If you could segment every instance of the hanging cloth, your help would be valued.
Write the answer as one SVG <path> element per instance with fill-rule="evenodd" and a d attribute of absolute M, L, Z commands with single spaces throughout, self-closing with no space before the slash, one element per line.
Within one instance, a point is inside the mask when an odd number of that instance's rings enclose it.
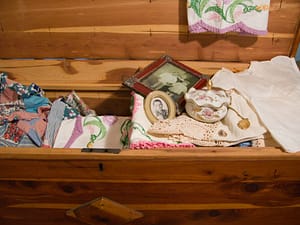
<path fill-rule="evenodd" d="M 189 30 L 191 33 L 210 32 L 220 33 L 235 32 L 246 33 L 256 35 L 263 35 L 267 33 L 267 29 L 268 21 L 270 0 L 187 0 L 187 10 Z"/>

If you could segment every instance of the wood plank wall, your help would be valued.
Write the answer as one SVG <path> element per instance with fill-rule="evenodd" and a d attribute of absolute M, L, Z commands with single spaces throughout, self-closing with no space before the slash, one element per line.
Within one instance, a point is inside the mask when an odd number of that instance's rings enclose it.
<path fill-rule="evenodd" d="M 48 1 L 32 0 L 11 0 L 9 1 L 0 1 L 0 58 L 47 58 L 51 57 L 74 58 L 121 59 L 155 59 L 164 54 L 168 54 L 179 60 L 191 60 L 248 62 L 252 60 L 267 60 L 277 55 L 290 55 L 292 51 L 299 44 L 294 42 L 298 27 L 300 14 L 300 0 L 271 0 L 268 34 L 263 36 L 240 35 L 235 33 L 219 35 L 213 33 L 189 34 L 187 28 L 186 0 L 116 0 L 112 1 L 100 0 L 67 0 L 63 1 L 57 0 Z"/>
<path fill-rule="evenodd" d="M 300 160 L 299 154 L 282 154 L 279 150 L 266 148 L 254 151 L 248 148 L 243 150 L 235 148 L 204 148 L 199 151 L 183 149 L 171 152 L 155 150 L 148 150 L 122 151 L 119 155 L 90 153 L 81 155 L 79 149 L 44 149 L 40 151 L 33 149 L 16 149 L 8 148 L 0 149 L 1 155 L 0 162 L 0 193 L 5 193 L 0 196 L 0 225 L 51 225 L 55 224 L 72 225 L 83 225 L 84 224 L 65 216 L 66 211 L 99 197 L 103 196 L 143 213 L 145 217 L 135 225 L 214 225 L 218 224 L 229 225 L 298 225 L 300 202 L 299 188 Z"/>
<path fill-rule="evenodd" d="M 150 60 L 0 60 L 0 71 L 4 71 L 8 74 L 9 78 L 25 85 L 30 85 L 33 81 L 40 86 L 45 92 L 46 96 L 52 100 L 56 99 L 60 96 L 66 96 L 71 90 L 75 90 L 84 101 L 100 115 L 105 114 L 130 115 L 129 104 L 130 106 L 130 90 L 122 85 L 122 82 L 134 74 L 137 68 L 142 68 L 153 62 Z M 219 62 L 221 63 L 211 62 L 180 61 L 184 64 L 204 74 L 212 75 L 221 68 L 224 67 L 234 71 L 246 69 L 249 64 L 245 63 Z"/>

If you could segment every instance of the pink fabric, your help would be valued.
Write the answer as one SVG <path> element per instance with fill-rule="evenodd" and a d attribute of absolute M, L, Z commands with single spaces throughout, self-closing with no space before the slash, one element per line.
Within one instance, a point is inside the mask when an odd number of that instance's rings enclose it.
<path fill-rule="evenodd" d="M 1 93 L 0 94 L 0 103 L 6 103 L 13 102 L 19 100 L 18 95 L 15 91 L 8 88 L 5 88 L 3 92 Z M 6 83 L 5 85 L 9 86 L 10 85 L 16 83 L 15 81 L 14 83 L 14 81 L 7 78 L 5 79 Z"/>
<path fill-rule="evenodd" d="M 242 22 L 240 22 L 226 28 L 219 28 L 211 26 L 207 24 L 203 21 L 199 21 L 199 22 L 189 26 L 189 29 L 190 33 L 195 33 L 208 32 L 221 33 L 221 34 L 229 32 L 236 32 L 248 34 L 259 35 L 264 35 L 268 33 L 267 30 L 258 30 L 247 26 Z"/>
<path fill-rule="evenodd" d="M 22 111 L 13 112 L 8 118 L 9 121 L 17 120 L 17 126 L 27 134 L 38 146 L 42 146 L 42 140 L 46 130 L 47 124 L 47 119 L 48 111 L 50 110 L 50 106 L 46 106 L 48 107 L 43 107 L 39 108 L 38 113 L 33 113 Z"/>
<path fill-rule="evenodd" d="M 185 147 L 183 148 L 190 147 L 194 147 L 196 146 L 190 143 L 184 143 L 174 144 L 162 142 L 148 141 L 139 141 L 141 142 L 137 142 L 130 144 L 130 148 L 133 149 L 145 149 L 162 148 L 168 148 Z"/>
<path fill-rule="evenodd" d="M 65 148 L 70 148 L 71 146 L 80 135 L 82 135 L 83 131 L 82 122 L 82 118 L 83 117 L 79 116 L 77 117 L 76 118 L 76 119 L 73 131 L 72 130 L 72 134 L 70 138 L 64 147 Z"/>
<path fill-rule="evenodd" d="M 14 112 L 10 115 L 8 117 L 8 121 L 19 120 L 27 120 L 27 121 L 41 117 L 40 116 L 40 115 L 36 113 L 31 113 L 24 111 L 18 111 Z"/>

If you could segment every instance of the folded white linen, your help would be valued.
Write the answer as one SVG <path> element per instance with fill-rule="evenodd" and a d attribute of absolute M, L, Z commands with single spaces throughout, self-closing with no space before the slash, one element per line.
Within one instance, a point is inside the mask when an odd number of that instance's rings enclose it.
<path fill-rule="evenodd" d="M 244 98 L 233 90 L 230 91 L 231 103 L 231 107 L 239 113 L 243 118 L 247 118 L 251 125 L 246 129 L 241 129 L 238 125 L 242 118 L 233 110 L 229 109 L 224 119 L 214 123 L 207 123 L 194 120 L 186 115 L 182 115 L 175 118 L 156 122 L 149 128 L 148 132 L 155 136 L 165 136 L 172 140 L 185 141 L 201 146 L 229 146 L 236 145 L 242 142 L 256 140 L 260 139 L 263 140 L 263 135 L 267 131 L 260 122 L 256 114 Z M 261 143 L 260 147 L 264 147 L 264 143 L 262 140 Z"/>
<path fill-rule="evenodd" d="M 290 58 L 286 56 L 278 56 L 268 61 L 264 61 L 260 62 L 256 61 L 251 62 L 249 69 L 236 73 L 224 68 L 217 72 L 212 79 L 214 86 L 226 89 L 235 88 L 244 96 L 245 96 L 255 109 L 260 119 L 276 141 L 280 144 L 285 151 L 290 152 L 296 152 L 300 151 L 300 77 L 300 73 L 294 58 Z"/>

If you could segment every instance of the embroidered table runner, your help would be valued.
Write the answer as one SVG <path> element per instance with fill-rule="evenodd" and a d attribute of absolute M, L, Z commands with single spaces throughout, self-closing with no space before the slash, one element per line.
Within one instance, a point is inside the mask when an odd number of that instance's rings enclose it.
<path fill-rule="evenodd" d="M 269 10 L 270 0 L 188 0 L 187 3 L 188 18 L 189 32 L 194 33 L 207 32 L 224 33 L 232 31 L 257 35 L 262 35 L 267 33 L 268 18 Z"/>

